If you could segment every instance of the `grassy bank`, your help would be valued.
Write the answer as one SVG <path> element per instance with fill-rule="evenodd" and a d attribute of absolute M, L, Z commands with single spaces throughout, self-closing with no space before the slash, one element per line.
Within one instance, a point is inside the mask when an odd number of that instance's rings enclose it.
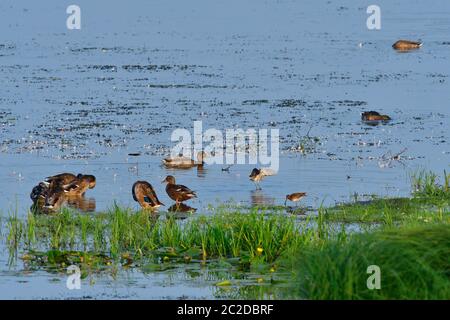
<path fill-rule="evenodd" d="M 404 226 L 400 228 L 391 228 L 373 233 L 356 235 L 344 244 L 337 242 L 330 242 L 320 248 L 310 247 L 299 250 L 293 265 L 296 280 L 292 286 L 289 296 L 294 298 L 303 297 L 310 299 L 450 299 L 450 225 L 434 225 L 420 226 Z M 380 267 L 380 289 L 369 290 L 367 286 L 367 280 L 369 276 L 366 269 L 371 265 L 376 265 Z"/>

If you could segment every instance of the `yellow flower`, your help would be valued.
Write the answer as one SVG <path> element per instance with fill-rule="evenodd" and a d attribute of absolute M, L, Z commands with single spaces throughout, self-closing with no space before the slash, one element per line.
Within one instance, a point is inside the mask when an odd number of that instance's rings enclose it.
<path fill-rule="evenodd" d="M 258 247 L 256 251 L 257 251 L 258 254 L 262 254 L 263 250 L 263 248 L 262 247 Z"/>
<path fill-rule="evenodd" d="M 275 268 L 273 266 L 271 269 L 270 267 L 270 272 L 273 272 L 271 273 L 275 272 Z"/>

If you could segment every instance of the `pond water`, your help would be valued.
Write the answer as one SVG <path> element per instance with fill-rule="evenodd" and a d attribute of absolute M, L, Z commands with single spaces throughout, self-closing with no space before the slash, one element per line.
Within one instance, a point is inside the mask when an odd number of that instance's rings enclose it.
<path fill-rule="evenodd" d="M 135 1 L 131 4 L 102 1 L 77 1 L 82 13 L 82 30 L 67 30 L 66 25 L 66 4 L 49 1 L 7 1 L 0 3 L 0 209 L 4 216 L 15 210 L 23 218 L 31 204 L 29 192 L 44 177 L 61 172 L 90 173 L 97 177 L 97 188 L 88 191 L 89 208 L 102 212 L 116 202 L 121 205 L 138 208 L 131 196 L 131 186 L 135 180 L 148 180 L 155 188 L 162 202 L 172 205 L 160 181 L 169 173 L 198 193 L 198 198 L 187 203 L 198 211 L 210 214 L 206 206 L 229 202 L 245 205 L 260 204 L 283 204 L 285 194 L 304 191 L 309 194 L 301 203 L 312 208 L 350 200 L 354 195 L 405 196 L 410 192 L 409 174 L 423 168 L 440 173 L 450 165 L 450 84 L 450 5 L 447 0 L 436 1 L 430 6 L 421 1 L 378 1 L 382 17 L 382 30 L 373 31 L 366 29 L 367 3 L 363 1 L 236 1 Z M 278 174 L 262 181 L 262 190 L 256 191 L 248 176 L 254 165 L 234 165 L 226 172 L 221 165 L 206 166 L 204 170 L 169 170 L 161 167 L 161 159 L 168 155 L 175 143 L 170 140 L 173 130 L 181 127 L 193 131 L 194 121 L 202 121 L 204 130 L 213 128 L 224 131 L 230 128 L 280 129 L 280 164 Z M 146 298 L 211 297 L 215 294 L 207 281 L 172 280 L 170 272 L 146 275 L 137 271 L 122 276 L 116 281 L 100 280 L 81 292 L 66 291 L 64 276 L 35 271 L 29 275 L 20 263 L 13 268 L 8 267 L 6 248 L 2 245 L 0 253 L 0 297 L 52 298 L 71 297 L 139 297 Z M 371 126 L 361 122 L 360 112 L 375 110 L 392 116 L 390 123 Z M 390 45 L 402 38 L 424 41 L 421 49 L 406 53 L 395 52 Z M 300 152 L 301 141 L 308 135 L 313 137 L 304 153 Z M 385 160 L 400 153 L 400 160 Z"/>

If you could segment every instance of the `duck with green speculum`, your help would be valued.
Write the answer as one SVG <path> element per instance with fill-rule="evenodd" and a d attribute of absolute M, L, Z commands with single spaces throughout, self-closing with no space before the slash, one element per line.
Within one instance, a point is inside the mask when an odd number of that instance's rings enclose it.
<path fill-rule="evenodd" d="M 138 202 L 143 209 L 154 209 L 159 207 L 164 204 L 160 202 L 151 184 L 146 181 L 138 181 L 133 184 L 132 188 L 132 192 L 133 198 L 136 202 Z"/>

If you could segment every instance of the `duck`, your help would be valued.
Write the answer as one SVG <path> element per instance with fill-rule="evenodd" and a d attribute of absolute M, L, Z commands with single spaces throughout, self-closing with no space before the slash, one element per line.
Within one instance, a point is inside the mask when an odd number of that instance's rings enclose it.
<path fill-rule="evenodd" d="M 258 168 L 254 168 L 251 172 L 249 176 L 249 179 L 255 183 L 256 189 L 257 190 L 261 190 L 262 188 L 260 187 L 259 183 L 264 177 L 273 175 L 276 173 L 272 170 L 267 168 L 263 168 L 259 169 Z"/>
<path fill-rule="evenodd" d="M 66 201 L 66 196 L 60 184 L 59 184 L 54 181 L 49 184 L 43 180 L 31 190 L 30 197 L 33 202 L 31 209 L 35 212 L 42 213 L 47 213 L 58 210 Z"/>
<path fill-rule="evenodd" d="M 187 157 L 181 156 L 173 157 L 171 158 L 169 157 L 162 160 L 163 164 L 166 168 L 170 168 L 187 169 L 195 167 L 202 168 L 204 164 L 204 160 L 207 156 L 207 153 L 203 151 L 199 151 L 197 155 L 197 160 L 194 160 Z"/>
<path fill-rule="evenodd" d="M 152 186 L 149 182 L 145 181 L 136 181 L 132 187 L 132 191 L 133 199 L 140 204 L 142 208 L 146 209 L 151 208 L 149 209 L 157 208 L 164 204 L 160 202 Z"/>
<path fill-rule="evenodd" d="M 387 115 L 383 115 L 375 111 L 366 111 L 362 113 L 361 116 L 362 121 L 388 121 L 392 119 Z"/>
<path fill-rule="evenodd" d="M 422 43 L 421 42 L 405 40 L 397 40 L 392 46 L 395 50 L 402 51 L 406 51 L 420 48 L 422 45 Z"/>
<path fill-rule="evenodd" d="M 294 193 L 286 195 L 284 206 L 285 204 L 285 207 L 288 200 L 293 202 L 297 202 L 307 195 L 307 193 L 303 192 L 296 192 L 298 193 Z"/>
<path fill-rule="evenodd" d="M 95 176 L 91 175 L 87 175 L 79 174 L 75 177 L 76 178 L 67 184 L 61 184 L 62 188 L 67 195 L 70 196 L 83 196 L 86 192 L 88 189 L 92 189 L 95 188 L 96 184 L 96 180 Z"/>
<path fill-rule="evenodd" d="M 66 202 L 67 198 L 64 190 L 61 186 L 57 184 L 52 184 L 54 185 L 51 185 L 46 193 L 45 202 L 43 209 L 49 211 L 55 211 L 62 207 L 65 202 Z"/>
<path fill-rule="evenodd" d="M 30 194 L 30 197 L 33 203 L 32 209 L 33 208 L 40 209 L 44 207 L 45 204 L 45 200 L 48 192 L 49 186 L 44 182 L 40 182 L 39 184 L 34 187 L 33 188 Z"/>
<path fill-rule="evenodd" d="M 169 196 L 172 200 L 176 201 L 176 204 L 179 204 L 183 202 L 193 198 L 197 198 L 197 197 L 196 193 L 187 187 L 183 185 L 177 185 L 176 182 L 175 177 L 169 175 L 161 182 L 163 183 L 167 183 L 166 187 L 166 191 Z"/>

